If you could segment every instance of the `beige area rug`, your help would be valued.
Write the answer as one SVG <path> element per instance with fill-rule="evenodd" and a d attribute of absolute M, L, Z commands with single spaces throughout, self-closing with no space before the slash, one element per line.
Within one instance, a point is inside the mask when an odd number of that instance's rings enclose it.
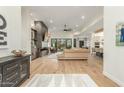
<path fill-rule="evenodd" d="M 36 74 L 29 82 L 25 87 L 97 87 L 97 84 L 93 81 L 89 75 L 85 74 Z"/>

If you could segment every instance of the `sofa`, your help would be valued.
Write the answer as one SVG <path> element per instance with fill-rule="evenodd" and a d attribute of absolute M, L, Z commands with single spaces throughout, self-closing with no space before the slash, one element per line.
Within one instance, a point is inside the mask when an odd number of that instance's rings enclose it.
<path fill-rule="evenodd" d="M 89 53 L 90 53 L 89 49 L 81 48 L 74 48 L 72 49 L 64 49 L 63 53 L 58 55 L 58 60 L 65 59 L 86 59 L 87 61 L 88 57 Z"/>

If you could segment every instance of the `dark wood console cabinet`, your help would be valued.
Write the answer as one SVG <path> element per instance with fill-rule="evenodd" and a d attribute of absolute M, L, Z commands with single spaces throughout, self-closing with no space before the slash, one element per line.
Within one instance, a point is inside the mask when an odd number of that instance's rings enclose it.
<path fill-rule="evenodd" d="M 30 55 L 25 55 L 27 56 L 19 57 L 9 56 L 1 58 L 0 59 L 0 87 L 16 87 L 20 85 L 23 81 L 29 78 L 30 74 Z"/>

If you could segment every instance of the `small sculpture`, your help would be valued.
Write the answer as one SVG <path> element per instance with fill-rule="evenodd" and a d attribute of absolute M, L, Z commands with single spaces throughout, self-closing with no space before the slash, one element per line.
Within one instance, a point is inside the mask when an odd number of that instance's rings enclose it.
<path fill-rule="evenodd" d="M 20 57 L 25 55 L 26 51 L 22 50 L 14 50 L 10 52 L 13 53 L 15 56 Z"/>

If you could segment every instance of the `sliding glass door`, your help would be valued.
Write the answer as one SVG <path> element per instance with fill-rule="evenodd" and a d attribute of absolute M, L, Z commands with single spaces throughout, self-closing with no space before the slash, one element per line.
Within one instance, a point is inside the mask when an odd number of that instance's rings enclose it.
<path fill-rule="evenodd" d="M 72 48 L 72 39 L 66 39 L 66 48 L 68 49 Z"/>
<path fill-rule="evenodd" d="M 64 49 L 68 49 L 72 48 L 72 39 L 70 38 L 52 38 L 51 41 L 51 47 L 55 48 L 57 51 L 63 51 Z"/>
<path fill-rule="evenodd" d="M 64 39 L 57 39 L 58 43 L 57 42 L 58 50 L 59 51 L 61 51 L 65 49 L 66 47 L 66 40 Z"/>
<path fill-rule="evenodd" d="M 57 50 L 57 39 L 51 39 L 51 46 L 56 52 Z"/>

